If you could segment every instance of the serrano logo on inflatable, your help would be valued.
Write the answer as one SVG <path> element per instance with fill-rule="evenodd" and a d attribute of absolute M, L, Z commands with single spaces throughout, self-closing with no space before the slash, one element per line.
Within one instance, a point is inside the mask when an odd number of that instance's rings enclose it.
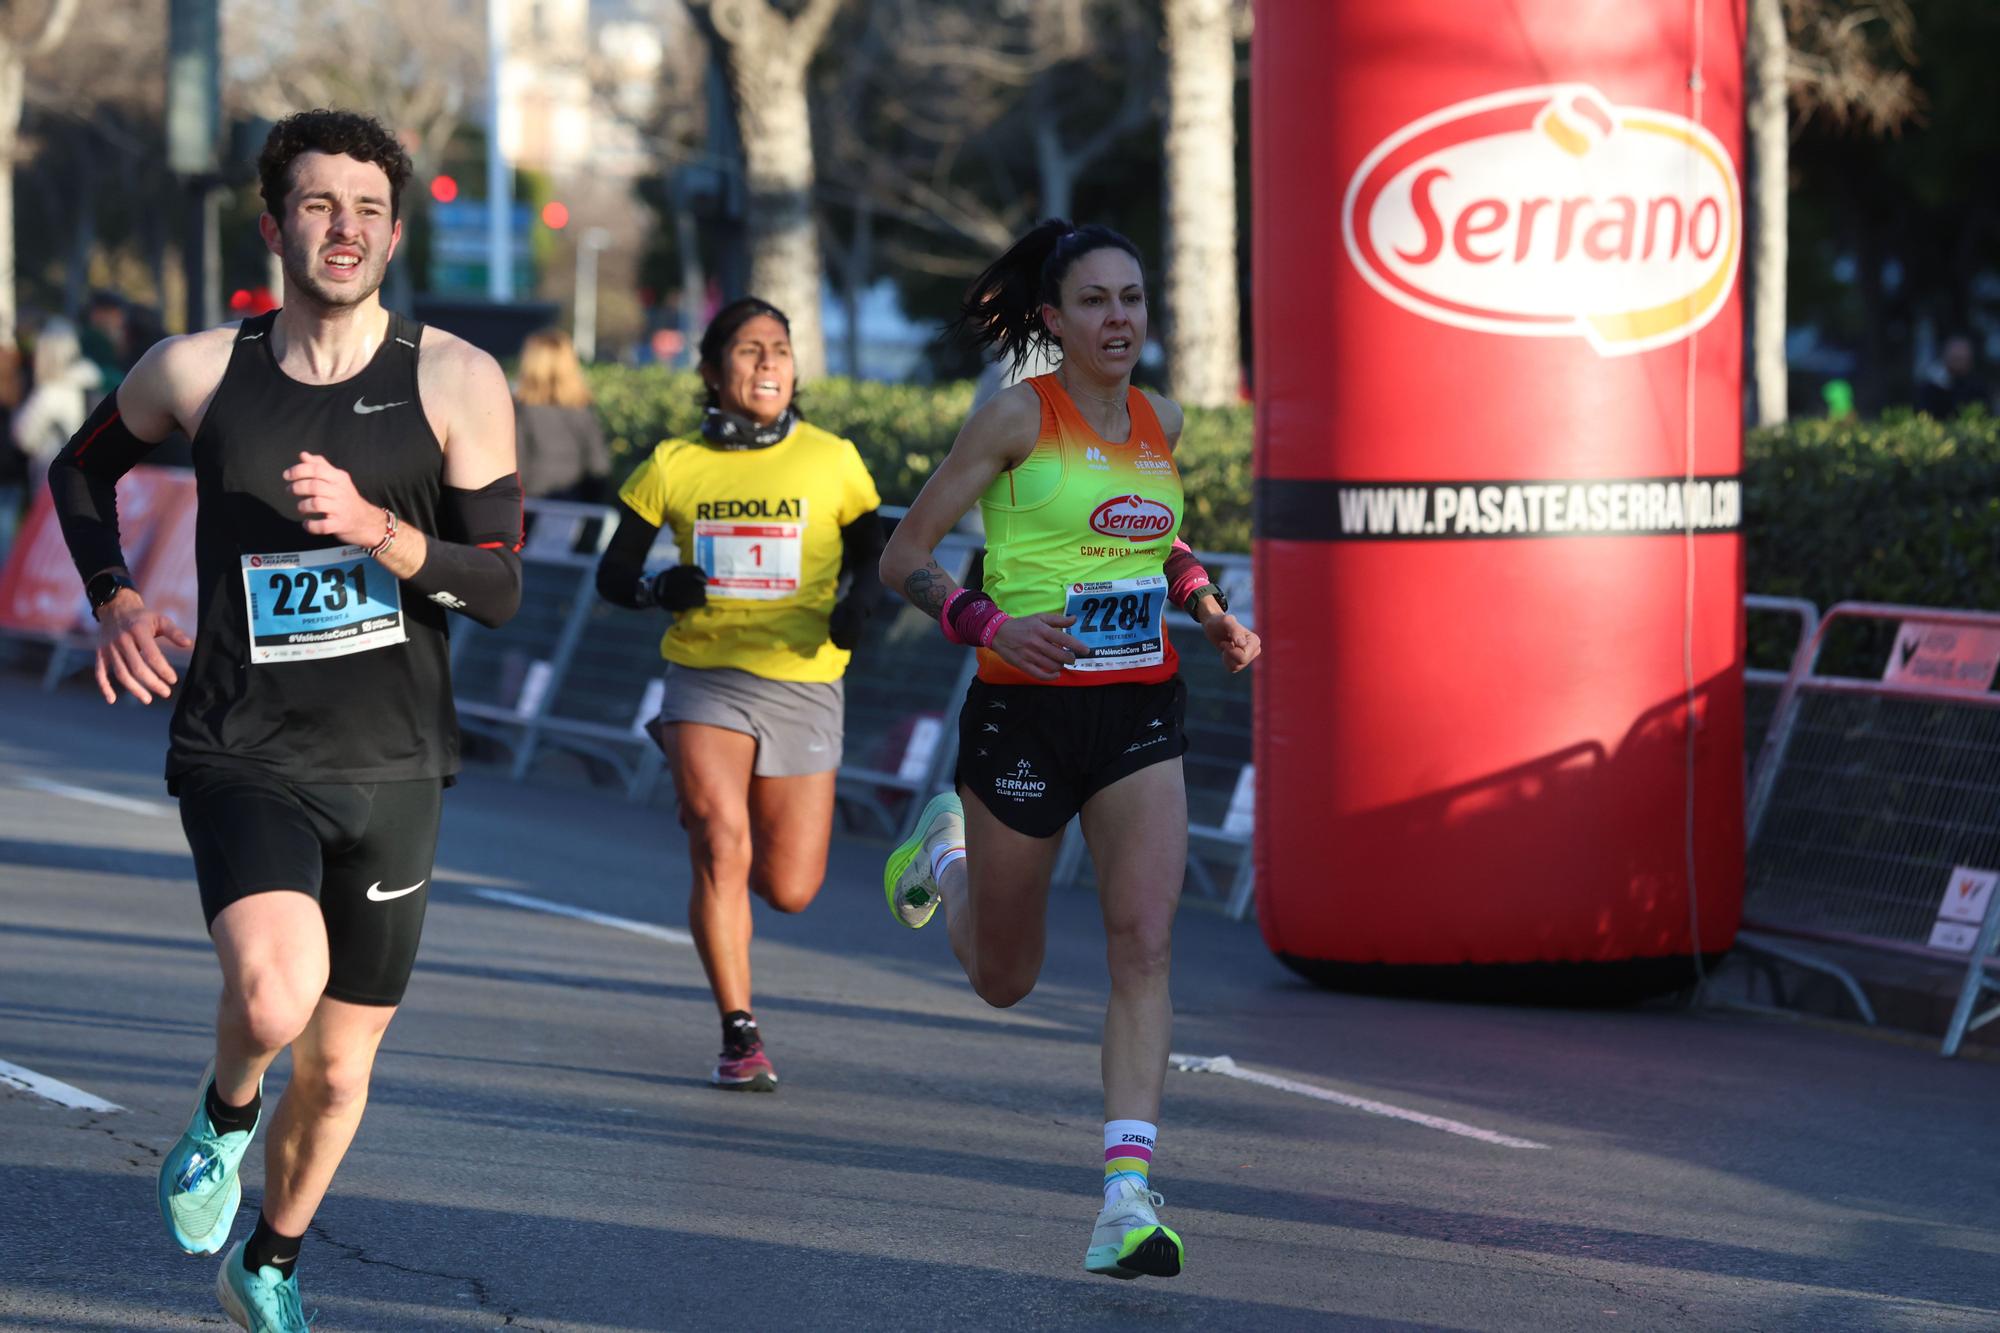
<path fill-rule="evenodd" d="M 1347 253 L 1366 280 L 1387 299 L 1430 320 L 1481 332 L 1524 337 L 1582 337 L 1602 355 L 1623 355 L 1671 345 L 1707 325 L 1730 294 L 1741 246 L 1742 212 L 1737 170 L 1720 142 L 1701 125 L 1667 111 L 1615 105 L 1588 84 L 1520 88 L 1455 104 L 1405 125 L 1380 143 L 1359 166 L 1345 195 L 1341 225 Z"/>
<path fill-rule="evenodd" d="M 1092 513 L 1088 524 L 1092 530 L 1102 535 L 1120 537 L 1133 542 L 1147 542 L 1166 535 L 1174 528 L 1174 513 L 1167 505 L 1134 494 L 1115 497 L 1100 504 Z"/>

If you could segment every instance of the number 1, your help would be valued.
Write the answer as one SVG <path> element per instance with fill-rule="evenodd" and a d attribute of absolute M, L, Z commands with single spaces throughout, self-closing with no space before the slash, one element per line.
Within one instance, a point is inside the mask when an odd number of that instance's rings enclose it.
<path fill-rule="evenodd" d="M 753 562 L 761 568 L 762 547 L 761 544 L 754 544 L 750 547 L 750 551 L 753 556 Z"/>

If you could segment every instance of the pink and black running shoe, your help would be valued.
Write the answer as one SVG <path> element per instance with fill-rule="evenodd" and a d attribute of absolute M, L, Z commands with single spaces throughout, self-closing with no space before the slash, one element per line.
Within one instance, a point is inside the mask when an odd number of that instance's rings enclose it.
<path fill-rule="evenodd" d="M 710 1080 L 713 1085 L 726 1090 L 768 1092 L 776 1090 L 778 1079 L 774 1066 L 763 1050 L 763 1045 L 753 1022 L 725 1032 L 724 1046 Z"/>

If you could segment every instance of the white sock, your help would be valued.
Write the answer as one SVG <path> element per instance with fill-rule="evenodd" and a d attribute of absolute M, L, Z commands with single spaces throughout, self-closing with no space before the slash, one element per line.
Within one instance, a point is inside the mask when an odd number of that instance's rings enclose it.
<path fill-rule="evenodd" d="M 1104 1170 L 1103 1185 L 1106 1202 L 1110 1202 L 1116 1188 L 1126 1181 L 1134 1181 L 1143 1189 L 1149 1188 L 1149 1172 L 1158 1134 L 1157 1127 L 1152 1123 L 1127 1119 L 1104 1122 Z"/>
<path fill-rule="evenodd" d="M 933 884 L 941 886 L 945 871 L 953 864 L 964 861 L 966 857 L 966 849 L 962 842 L 955 843 L 942 841 L 929 849 L 931 877 Z"/>

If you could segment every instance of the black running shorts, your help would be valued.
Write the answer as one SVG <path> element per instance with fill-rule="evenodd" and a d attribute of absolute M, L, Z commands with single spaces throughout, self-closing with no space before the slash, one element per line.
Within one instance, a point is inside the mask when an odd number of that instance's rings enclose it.
<path fill-rule="evenodd" d="M 1153 763 L 1180 757 L 1188 748 L 1184 730 L 1186 688 L 1179 677 L 1152 684 L 1121 683 L 1084 687 L 991 684 L 975 679 L 959 715 L 959 749 L 956 780 L 1008 827 L 1033 837 L 1054 837 L 1095 793 Z"/>
<path fill-rule="evenodd" d="M 365 784 L 297 783 L 260 772 L 209 767 L 182 773 L 171 781 L 195 863 L 204 916 L 211 930 L 219 913 L 235 902 L 260 892 L 300 890 L 318 900 L 326 927 L 330 964 L 326 995 L 363 1006 L 399 1004 L 413 968 L 424 919 L 439 830 L 442 783 L 436 779 Z"/>

